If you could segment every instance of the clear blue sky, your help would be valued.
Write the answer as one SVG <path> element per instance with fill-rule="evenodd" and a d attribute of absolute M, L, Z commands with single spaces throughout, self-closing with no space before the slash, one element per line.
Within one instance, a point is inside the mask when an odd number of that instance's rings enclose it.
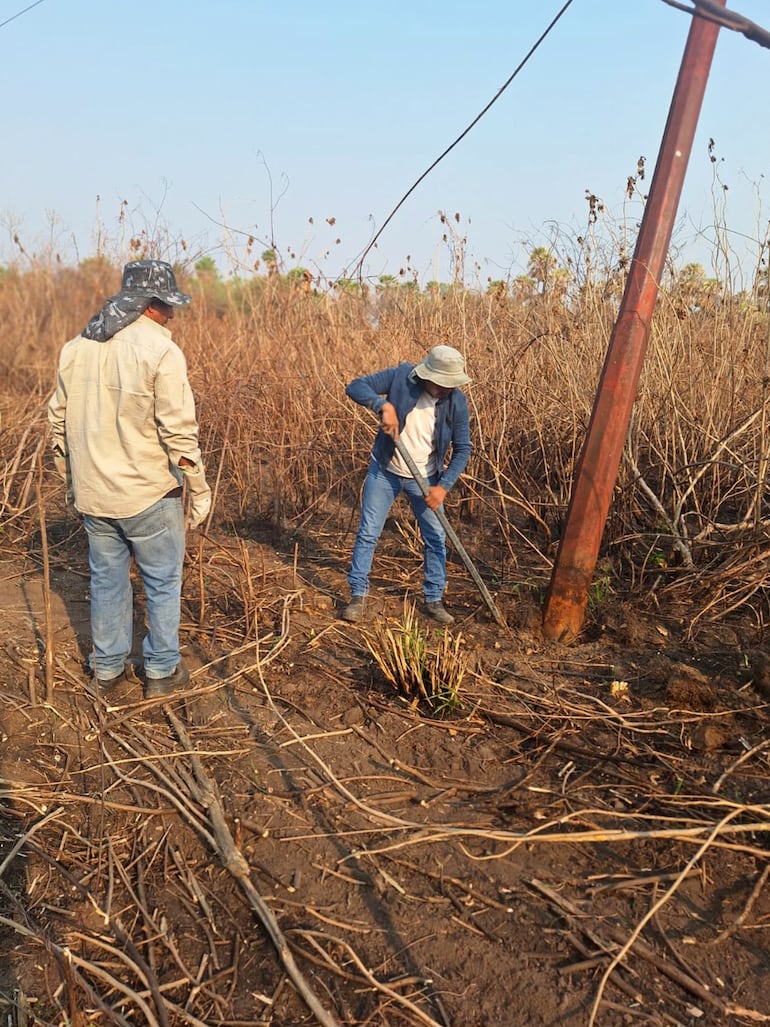
<path fill-rule="evenodd" d="M 66 260 L 93 255 L 98 221 L 112 241 L 119 238 L 121 201 L 127 201 L 126 234 L 147 230 L 169 240 L 185 239 L 192 254 L 209 253 L 226 275 L 248 232 L 256 235 L 256 256 L 273 238 L 288 267 L 299 263 L 331 278 L 353 270 L 357 258 L 404 193 L 491 99 L 562 5 L 561 0 L 419 0 L 411 4 L 260 3 L 256 0 L 131 0 L 48 0 L 0 28 L 0 77 L 3 83 L 5 136 L 0 167 L 0 261 L 14 258 L 13 231 L 30 252 L 41 252 L 50 240 Z M 603 199 L 613 224 L 638 221 L 642 204 L 624 202 L 626 180 L 644 154 L 650 182 L 691 18 L 657 0 L 575 0 L 549 37 L 481 122 L 415 191 L 385 230 L 365 269 L 370 275 L 398 274 L 409 256 L 421 283 L 451 276 L 438 211 L 461 217 L 452 227 L 466 237 L 466 282 L 519 274 L 533 245 L 549 245 L 555 230 L 567 241 L 586 229 L 586 189 Z M 723 204 L 731 241 L 746 272 L 765 228 L 770 210 L 766 179 L 770 166 L 768 119 L 770 52 L 725 29 L 721 31 L 681 206 L 675 242 L 709 267 L 715 202 Z M 728 5 L 770 29 L 768 0 L 733 0 Z M 0 23 L 18 12 L 30 0 L 0 0 Z M 708 161 L 708 138 L 714 138 L 718 165 Z M 223 245 L 222 221 L 235 233 Z M 713 186 L 715 167 L 728 192 Z"/>

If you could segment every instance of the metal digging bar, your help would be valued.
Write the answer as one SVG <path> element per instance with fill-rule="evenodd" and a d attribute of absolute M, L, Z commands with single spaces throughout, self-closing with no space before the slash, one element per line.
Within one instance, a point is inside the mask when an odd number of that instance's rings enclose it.
<path fill-rule="evenodd" d="M 500 626 L 506 628 L 506 623 L 469 555 L 460 541 L 442 509 L 434 510 L 448 537 L 477 586 L 496 623 Z M 426 498 L 428 494 L 430 486 L 420 472 L 408 451 L 400 439 L 394 439 L 396 448 Z"/>

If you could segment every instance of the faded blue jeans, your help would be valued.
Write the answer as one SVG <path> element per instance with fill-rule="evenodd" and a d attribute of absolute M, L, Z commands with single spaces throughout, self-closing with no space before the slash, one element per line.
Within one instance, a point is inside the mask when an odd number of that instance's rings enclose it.
<path fill-rule="evenodd" d="M 419 486 L 414 479 L 403 477 L 381 469 L 376 461 L 371 460 L 362 495 L 361 519 L 353 551 L 351 567 L 347 578 L 352 596 L 367 596 L 369 589 L 368 580 L 376 547 L 392 504 L 402 490 L 406 494 L 418 523 L 424 545 L 423 572 L 423 594 L 426 602 L 441 601 L 446 585 L 446 533 L 435 512 L 428 508 Z M 433 475 L 430 480 L 431 485 L 438 483 L 438 475 Z"/>
<path fill-rule="evenodd" d="M 131 650 L 133 627 L 133 594 L 129 574 L 132 555 L 142 576 L 146 600 L 148 630 L 143 642 L 144 669 L 147 678 L 161 678 L 173 673 L 180 661 L 179 636 L 182 570 L 185 542 L 184 519 L 181 498 L 163 498 L 140 514 L 127 518 L 107 518 L 84 515 L 84 525 L 88 536 L 91 577 L 91 627 L 93 650 L 90 662 L 97 677 L 106 681 L 119 675 Z"/>

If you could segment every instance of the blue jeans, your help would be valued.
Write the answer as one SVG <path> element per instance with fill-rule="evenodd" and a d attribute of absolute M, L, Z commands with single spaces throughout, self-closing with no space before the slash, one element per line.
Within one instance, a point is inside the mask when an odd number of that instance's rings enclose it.
<path fill-rule="evenodd" d="M 164 498 L 136 516 L 128 518 L 107 518 L 84 515 L 84 525 L 88 536 L 91 577 L 91 627 L 93 650 L 90 663 L 97 677 L 105 681 L 118 676 L 123 670 L 132 645 L 133 613 L 133 593 L 129 575 L 131 558 L 135 559 L 142 577 L 146 599 L 148 630 L 143 642 L 144 667 L 147 678 L 161 678 L 173 673 L 180 661 L 179 634 L 182 570 L 185 540 L 183 508 L 180 498 Z"/>
<path fill-rule="evenodd" d="M 446 533 L 435 512 L 428 508 L 419 486 L 414 479 L 403 477 L 382 469 L 372 459 L 363 489 L 361 519 L 353 551 L 351 567 L 348 576 L 351 595 L 364 597 L 369 591 L 368 580 L 376 547 L 391 507 L 400 492 L 405 492 L 417 520 L 424 545 L 423 572 L 423 594 L 426 602 L 441 601 L 446 584 Z M 437 483 L 437 476 L 432 476 L 430 484 Z"/>

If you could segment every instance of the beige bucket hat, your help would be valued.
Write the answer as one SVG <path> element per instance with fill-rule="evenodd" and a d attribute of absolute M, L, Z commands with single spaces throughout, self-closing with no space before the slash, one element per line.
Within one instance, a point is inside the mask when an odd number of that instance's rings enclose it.
<path fill-rule="evenodd" d="M 465 372 L 465 360 L 463 355 L 455 348 L 445 345 L 439 345 L 432 348 L 425 359 L 413 369 L 412 373 L 420 379 L 427 380 L 446 388 L 453 388 L 469 384 L 472 380 Z"/>

